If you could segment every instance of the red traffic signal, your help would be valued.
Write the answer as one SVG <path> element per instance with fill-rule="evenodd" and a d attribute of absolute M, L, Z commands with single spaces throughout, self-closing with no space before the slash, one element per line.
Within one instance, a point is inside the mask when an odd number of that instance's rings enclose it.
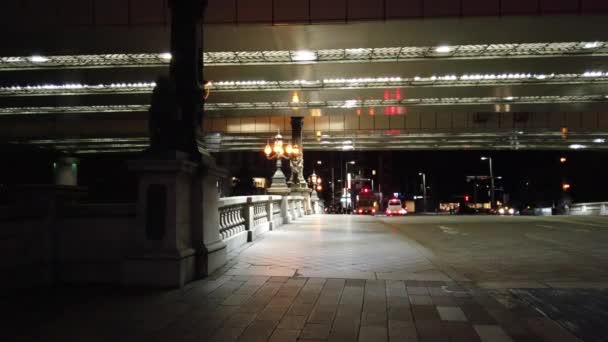
<path fill-rule="evenodd" d="M 466 195 L 464 197 L 465 202 L 469 202 L 469 197 L 470 196 Z"/>

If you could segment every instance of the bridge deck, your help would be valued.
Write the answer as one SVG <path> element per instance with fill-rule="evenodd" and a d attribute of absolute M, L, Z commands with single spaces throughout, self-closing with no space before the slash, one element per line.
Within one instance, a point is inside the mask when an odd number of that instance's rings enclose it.
<path fill-rule="evenodd" d="M 191 283 L 179 290 L 155 292 L 92 288 L 61 288 L 27 292 L 20 296 L 3 296 L 3 308 L 11 314 L 0 334 L 10 334 L 8 340 L 82 341 L 86 340 L 175 341 L 292 341 L 300 340 L 339 341 L 577 341 L 604 341 L 608 302 L 605 247 L 608 236 L 608 219 L 599 217 L 423 217 L 381 218 L 327 215 L 307 217 L 274 232 L 234 255 L 230 264 L 208 279 Z"/>

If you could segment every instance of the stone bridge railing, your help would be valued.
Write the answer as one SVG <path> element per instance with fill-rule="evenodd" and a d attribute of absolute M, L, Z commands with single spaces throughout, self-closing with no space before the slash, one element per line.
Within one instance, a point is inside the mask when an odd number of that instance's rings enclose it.
<path fill-rule="evenodd" d="M 252 242 L 259 236 L 268 231 L 276 229 L 281 226 L 307 214 L 305 211 L 305 204 L 306 198 L 299 196 L 275 196 L 264 195 L 260 196 L 247 196 L 220 198 L 218 203 L 219 217 L 219 231 L 221 239 L 226 243 L 228 252 L 238 248 L 248 242 Z"/>
<path fill-rule="evenodd" d="M 577 216 L 608 215 L 608 202 L 595 202 L 591 203 L 580 203 L 572 204 L 569 209 L 568 214 Z"/>

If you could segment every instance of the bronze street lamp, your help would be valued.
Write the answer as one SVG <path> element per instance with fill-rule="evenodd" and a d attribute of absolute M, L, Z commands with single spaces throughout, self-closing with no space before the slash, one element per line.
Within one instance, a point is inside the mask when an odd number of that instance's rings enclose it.
<path fill-rule="evenodd" d="M 300 149 L 298 145 L 284 144 L 282 135 L 278 132 L 274 139 L 272 145 L 268 142 L 264 149 L 264 152 L 268 160 L 276 159 L 276 170 L 272 178 L 272 183 L 269 189 L 269 193 L 288 193 L 289 191 L 286 181 L 286 177 L 282 171 L 282 159 L 289 159 L 297 157 L 300 153 Z"/>

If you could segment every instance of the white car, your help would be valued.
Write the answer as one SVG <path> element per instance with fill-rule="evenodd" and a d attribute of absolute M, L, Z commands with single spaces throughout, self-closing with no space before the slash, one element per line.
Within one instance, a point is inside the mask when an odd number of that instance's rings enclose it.
<path fill-rule="evenodd" d="M 404 215 L 408 214 L 406 209 L 402 207 L 402 202 L 398 199 L 394 198 L 389 200 L 388 205 L 386 212 L 386 216 L 391 216 L 395 215 L 396 216 L 400 215 Z"/>

